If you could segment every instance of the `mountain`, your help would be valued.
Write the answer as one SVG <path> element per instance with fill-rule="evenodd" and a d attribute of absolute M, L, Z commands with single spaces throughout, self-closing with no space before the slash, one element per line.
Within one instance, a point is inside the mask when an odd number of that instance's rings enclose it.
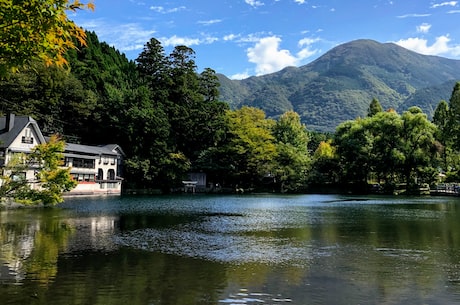
<path fill-rule="evenodd" d="M 392 43 L 381 43 L 371 40 L 357 40 L 337 46 L 309 64 L 299 67 L 289 67 L 275 73 L 239 80 L 231 80 L 219 73 L 221 99 L 229 104 L 231 108 L 239 108 L 245 105 L 263 109 L 269 117 L 276 117 L 288 110 L 296 111 L 310 130 L 332 131 L 343 121 L 365 116 L 369 105 L 373 98 L 377 98 L 385 109 L 392 108 L 401 112 L 412 106 L 420 106 L 430 117 L 440 100 L 449 100 L 455 81 L 460 80 L 460 61 L 434 56 L 422 55 L 408 50 Z"/>

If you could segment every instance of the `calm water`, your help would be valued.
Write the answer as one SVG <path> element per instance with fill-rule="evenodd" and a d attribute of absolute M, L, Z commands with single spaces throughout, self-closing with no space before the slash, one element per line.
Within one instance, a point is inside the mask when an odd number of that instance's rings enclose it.
<path fill-rule="evenodd" d="M 460 304 L 460 198 L 347 197 L 331 195 L 276 196 L 198 196 L 98 198 L 73 199 L 56 208 L 24 210 L 0 211 L 0 304 L 121 304 L 125 305 L 184 304 L 387 304 Z"/>

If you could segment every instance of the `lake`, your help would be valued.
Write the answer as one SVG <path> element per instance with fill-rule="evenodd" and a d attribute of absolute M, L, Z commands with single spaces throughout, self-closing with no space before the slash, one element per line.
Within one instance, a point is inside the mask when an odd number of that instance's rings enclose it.
<path fill-rule="evenodd" d="M 183 196 L 74 198 L 54 208 L 9 210 L 0 211 L 0 304 L 84 304 L 163 305 L 182 304 L 391 304 L 460 304 L 460 197 L 365 197 L 330 195 L 245 195 L 237 196 L 181 195 Z"/>

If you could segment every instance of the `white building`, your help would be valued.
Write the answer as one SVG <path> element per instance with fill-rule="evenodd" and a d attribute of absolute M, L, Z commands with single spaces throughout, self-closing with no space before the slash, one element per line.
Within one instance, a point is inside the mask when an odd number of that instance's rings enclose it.
<path fill-rule="evenodd" d="M 86 195 L 109 194 L 121 194 L 122 178 L 122 162 L 124 153 L 118 145 L 114 144 L 102 146 L 94 146 L 66 143 L 64 155 L 64 166 L 71 168 L 70 172 L 73 177 L 78 183 L 77 187 L 64 195 Z M 29 153 L 35 145 L 45 143 L 46 139 L 42 134 L 36 121 L 30 117 L 26 116 L 17 116 L 10 114 L 5 117 L 0 117 L 0 168 L 4 167 L 11 159 L 14 153 Z M 23 173 L 28 181 L 35 181 L 35 169 L 32 167 Z"/>

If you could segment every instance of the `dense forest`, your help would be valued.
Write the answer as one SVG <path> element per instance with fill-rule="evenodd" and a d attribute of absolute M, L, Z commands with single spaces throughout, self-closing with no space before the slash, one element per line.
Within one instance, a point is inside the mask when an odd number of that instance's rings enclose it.
<path fill-rule="evenodd" d="M 369 100 L 368 116 L 341 123 L 334 133 L 325 134 L 309 131 L 296 112 L 288 110 L 276 119 L 268 118 L 262 109 L 246 106 L 233 110 L 219 98 L 219 80 L 214 70 L 208 68 L 198 73 L 193 49 L 185 46 L 176 46 L 168 55 L 159 41 L 152 37 L 135 61 L 131 61 L 118 51 L 98 39 L 95 33 L 87 32 L 87 47 L 68 51 L 66 57 L 70 65 L 69 69 L 46 65 L 38 62 L 27 69 L 6 75 L 0 82 L 1 111 L 3 115 L 9 112 L 31 116 L 37 120 L 45 135 L 59 134 L 68 142 L 87 144 L 119 143 L 126 154 L 124 175 L 126 188 L 160 189 L 167 192 L 180 185 L 190 172 L 205 172 L 208 182 L 232 190 L 236 189 L 262 191 L 301 192 L 331 186 L 366 190 L 369 183 L 381 184 L 383 190 L 391 192 L 402 184 L 414 189 L 423 184 L 433 184 L 442 177 L 448 181 L 458 181 L 460 110 L 460 83 L 456 84 L 449 101 L 440 101 L 431 122 L 420 108 L 412 107 L 399 114 L 392 109 L 384 110 L 377 99 Z"/>

